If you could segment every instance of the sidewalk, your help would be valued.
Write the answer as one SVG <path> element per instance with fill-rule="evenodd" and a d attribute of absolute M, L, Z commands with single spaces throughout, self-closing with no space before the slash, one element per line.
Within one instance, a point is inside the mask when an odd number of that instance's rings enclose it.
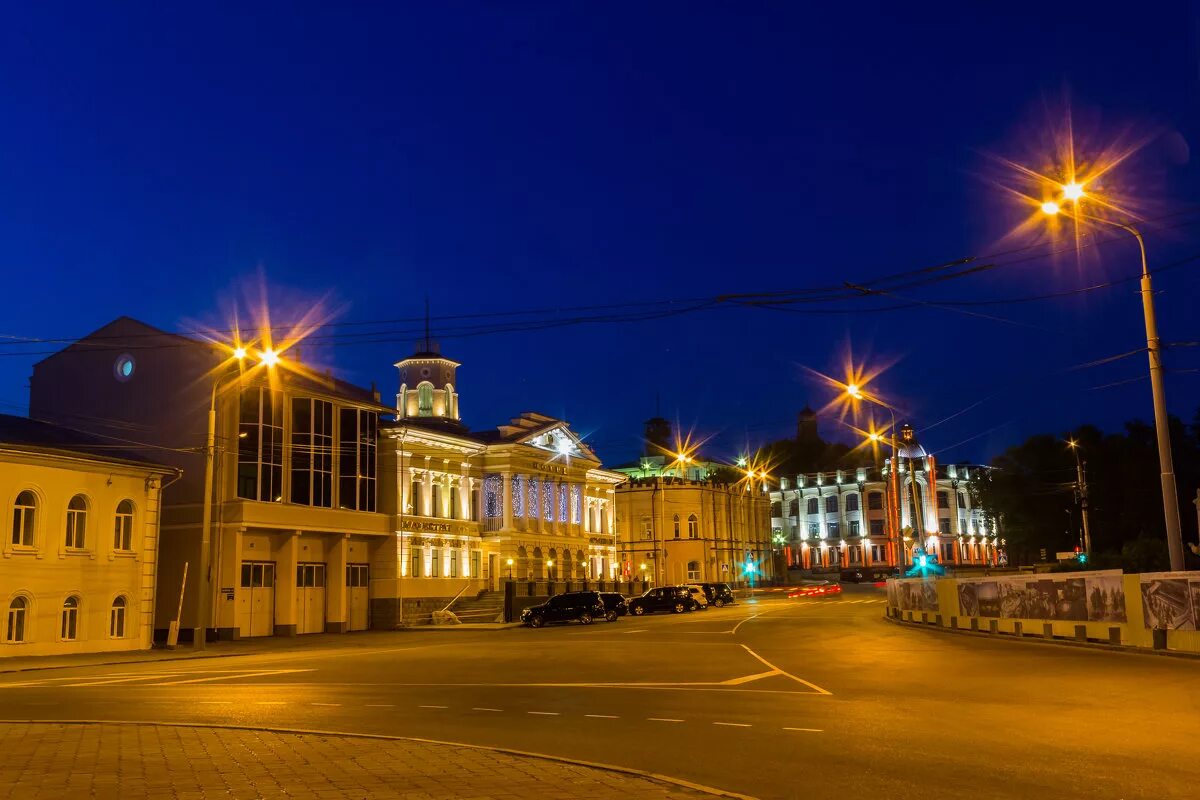
<path fill-rule="evenodd" d="M 705 791 L 620 771 L 473 747 L 383 738 L 147 724 L 0 723 L 0 797 L 4 800 L 55 800 L 72 797 L 114 800 L 137 797 L 152 800 L 256 800 L 261 797 L 294 800 L 374 799 L 439 800 L 446 798 L 481 800 L 538 800 L 545 798 L 680 800 L 714 796 Z"/>

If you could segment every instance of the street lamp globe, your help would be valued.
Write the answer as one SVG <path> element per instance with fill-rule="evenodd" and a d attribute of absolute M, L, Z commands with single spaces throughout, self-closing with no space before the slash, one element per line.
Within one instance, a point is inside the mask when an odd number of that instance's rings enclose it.
<path fill-rule="evenodd" d="M 1063 186 L 1062 191 L 1064 199 L 1075 201 L 1081 199 L 1084 195 L 1083 185 L 1075 182 L 1071 182 Z"/>
<path fill-rule="evenodd" d="M 1046 201 L 1041 204 L 1041 209 L 1043 213 L 1053 216 L 1059 213 L 1060 209 L 1059 204 L 1053 201 Z"/>

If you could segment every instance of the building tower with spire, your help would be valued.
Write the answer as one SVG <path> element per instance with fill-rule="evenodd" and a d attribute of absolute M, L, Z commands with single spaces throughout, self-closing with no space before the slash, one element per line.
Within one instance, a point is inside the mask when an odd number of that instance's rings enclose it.
<path fill-rule="evenodd" d="M 396 402 L 397 420 L 422 419 L 441 422 L 457 427 L 462 427 L 458 395 L 455 389 L 456 369 L 460 364 L 441 355 L 439 344 L 431 337 L 428 305 L 426 301 L 425 337 L 417 343 L 414 354 L 394 364 L 399 371 L 399 389 Z"/>

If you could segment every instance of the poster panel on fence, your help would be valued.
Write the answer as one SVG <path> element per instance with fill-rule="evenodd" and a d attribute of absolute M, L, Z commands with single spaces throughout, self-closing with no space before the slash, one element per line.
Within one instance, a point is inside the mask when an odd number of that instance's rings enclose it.
<path fill-rule="evenodd" d="M 889 579 L 887 582 L 888 600 L 891 605 L 902 610 L 917 611 L 939 611 L 939 603 L 936 586 L 933 580 L 917 579 Z"/>
<path fill-rule="evenodd" d="M 1098 572 L 1007 576 L 959 579 L 957 589 L 960 614 L 967 616 L 1074 621 L 1125 621 L 1125 602 L 1120 570 Z"/>
<path fill-rule="evenodd" d="M 1161 573 L 1144 573 L 1139 576 L 1143 610 L 1143 620 L 1145 627 L 1173 630 L 1197 630 L 1197 622 L 1200 617 L 1200 574 L 1186 572 L 1165 572 Z"/>

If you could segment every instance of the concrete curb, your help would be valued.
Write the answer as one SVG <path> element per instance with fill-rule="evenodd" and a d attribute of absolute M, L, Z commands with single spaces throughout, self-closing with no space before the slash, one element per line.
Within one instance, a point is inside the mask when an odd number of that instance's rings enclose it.
<path fill-rule="evenodd" d="M 224 730 L 259 731 L 284 734 L 330 736 L 387 741 L 411 742 L 456 747 L 493 752 L 525 758 L 530 758 L 607 771 L 688 789 L 716 797 L 730 798 L 734 800 L 758 800 L 757 798 L 639 769 L 506 748 L 416 737 L 280 727 L 205 723 L 162 722 L 131 720 L 22 720 L 0 719 L 0 724 L 92 725 L 103 724 L 109 725 L 196 728 Z"/>
<path fill-rule="evenodd" d="M 1085 650 L 1104 651 L 1139 656 L 1168 657 L 1190 660 L 1200 660 L 1200 654 L 1166 650 L 1151 650 L 1131 646 L 1115 645 L 1099 642 L 1081 642 L 1065 639 L 1050 639 L 1034 636 L 1017 636 L 1010 634 L 997 634 L 966 629 L 949 628 L 925 623 L 913 622 L 892 618 L 885 615 L 883 620 L 892 624 L 916 629 L 949 634 L 958 634 L 995 641 L 1022 642 L 1032 644 L 1053 645 Z"/>

